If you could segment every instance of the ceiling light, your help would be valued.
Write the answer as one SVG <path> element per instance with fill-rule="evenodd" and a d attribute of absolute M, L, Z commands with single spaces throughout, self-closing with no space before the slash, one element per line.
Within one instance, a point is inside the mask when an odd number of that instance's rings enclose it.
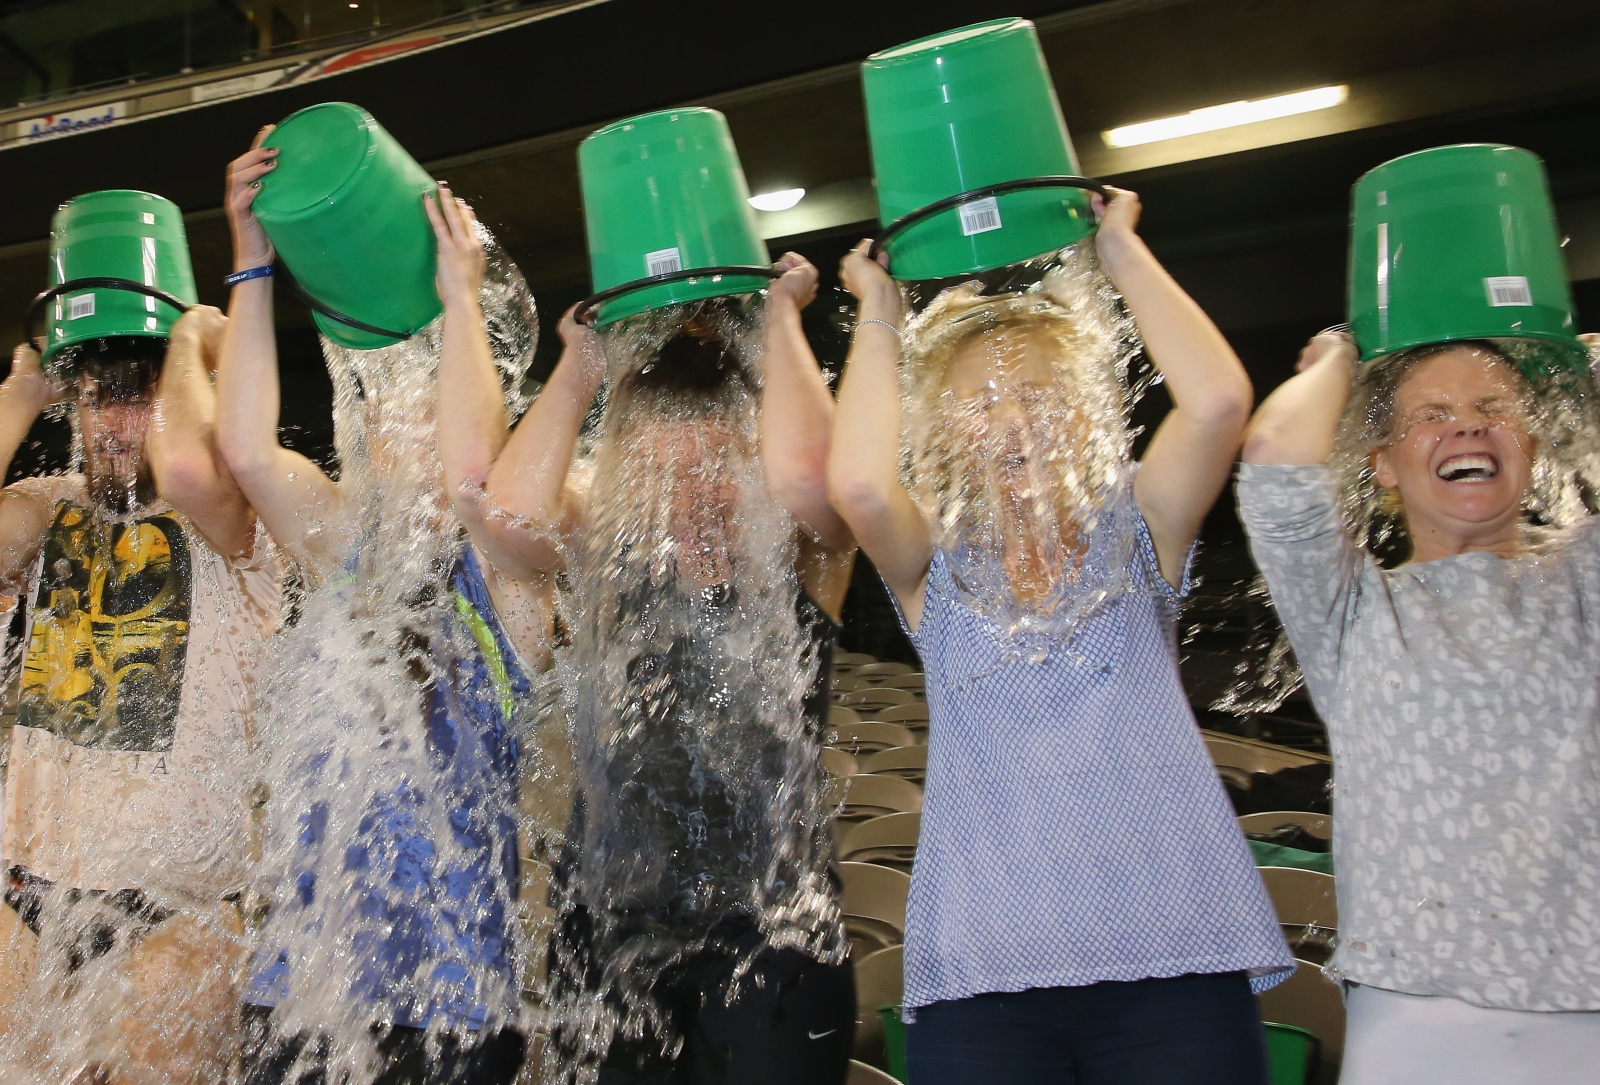
<path fill-rule="evenodd" d="M 748 203 L 757 210 L 773 212 L 786 210 L 795 206 L 804 197 L 806 190 L 801 187 L 758 194 L 749 198 Z"/>
<path fill-rule="evenodd" d="M 1332 107 L 1344 103 L 1348 97 L 1348 85 L 1317 88 L 1255 100 L 1246 100 L 1197 109 L 1185 114 L 1119 127 L 1101 133 L 1105 143 L 1112 148 L 1128 147 L 1299 114 Z"/>

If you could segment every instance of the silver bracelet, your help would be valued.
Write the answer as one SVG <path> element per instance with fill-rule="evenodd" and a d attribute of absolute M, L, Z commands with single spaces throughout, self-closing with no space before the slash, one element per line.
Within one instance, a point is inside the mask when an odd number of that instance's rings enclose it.
<path fill-rule="evenodd" d="M 878 318 L 869 318 L 864 320 L 859 320 L 855 326 L 856 330 L 863 326 L 870 324 L 878 324 L 888 328 L 903 344 L 903 336 L 901 330 L 897 328 L 891 323 L 885 320 Z"/>

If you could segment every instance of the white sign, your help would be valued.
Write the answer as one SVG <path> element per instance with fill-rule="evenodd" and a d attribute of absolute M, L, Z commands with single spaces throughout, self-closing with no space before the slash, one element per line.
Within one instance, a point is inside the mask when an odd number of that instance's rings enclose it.
<path fill-rule="evenodd" d="M 197 85 L 192 88 L 192 102 L 196 104 L 252 92 L 271 86 L 282 76 L 287 69 L 273 69 L 268 71 L 254 73 L 214 82 Z"/>
<path fill-rule="evenodd" d="M 128 101 L 118 101 L 44 116 L 18 122 L 15 130 L 17 139 L 30 142 L 107 126 L 128 116 Z"/>

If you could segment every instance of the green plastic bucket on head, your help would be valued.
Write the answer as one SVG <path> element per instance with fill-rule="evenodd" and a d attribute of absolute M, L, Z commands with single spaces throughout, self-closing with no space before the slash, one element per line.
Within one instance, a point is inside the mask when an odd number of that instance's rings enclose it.
<path fill-rule="evenodd" d="M 166 339 L 183 309 L 197 302 L 197 295 L 181 212 L 173 202 L 154 194 L 131 190 L 108 190 L 83 194 L 61 205 L 52 221 L 49 264 L 49 289 L 36 300 L 32 315 L 45 306 L 48 319 L 42 358 L 47 366 L 64 348 L 99 338 L 128 336 Z M 27 334 L 33 335 L 32 316 Z"/>
<path fill-rule="evenodd" d="M 597 327 L 665 305 L 759 291 L 770 282 L 768 253 L 757 228 L 745 177 L 724 115 L 708 108 L 682 108 L 651 113 L 613 123 L 591 134 L 579 147 L 578 160 L 595 296 L 583 306 Z"/>
<path fill-rule="evenodd" d="M 1314 1034 L 1300 1027 L 1272 1022 L 1264 1022 L 1264 1028 L 1270 1078 L 1272 1085 L 1308 1085 L 1317 1066 L 1320 1054 L 1320 1042 Z"/>
<path fill-rule="evenodd" d="M 437 257 L 436 241 L 420 199 L 436 187 L 432 178 L 367 111 L 350 103 L 332 102 L 308 107 L 288 116 L 262 144 L 280 149 L 277 167 L 264 176 L 253 207 L 275 250 L 313 307 L 315 324 L 331 340 L 357 350 L 388 346 L 424 328 L 443 311 L 434 283 Z M 336 320 L 330 313 L 342 315 L 390 334 L 379 334 Z"/>
<path fill-rule="evenodd" d="M 1433 148 L 1394 159 L 1364 174 L 1353 188 L 1348 294 L 1348 318 L 1363 361 L 1417 346 L 1472 339 L 1521 341 L 1513 357 L 1538 359 L 1524 370 L 1587 365 L 1587 351 L 1576 338 L 1573 304 L 1542 160 L 1524 149 L 1490 144 L 1466 144 Z"/>
<path fill-rule="evenodd" d="M 1087 190 L 1058 186 L 1020 189 L 984 198 L 978 190 L 1043 178 L 1078 175 L 1079 167 L 1032 22 L 1014 18 L 985 22 L 910 42 L 869 56 L 861 68 L 881 223 L 886 227 L 928 206 L 972 192 L 974 197 L 909 226 L 886 242 L 892 276 L 902 280 L 936 279 L 993 270 L 1063 248 L 1087 236 L 1095 228 Z"/>

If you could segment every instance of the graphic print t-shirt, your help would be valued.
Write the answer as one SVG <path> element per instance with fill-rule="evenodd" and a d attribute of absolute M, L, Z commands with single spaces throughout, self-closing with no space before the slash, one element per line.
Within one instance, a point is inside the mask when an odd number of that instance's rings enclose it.
<path fill-rule="evenodd" d="M 256 654 L 276 620 L 278 561 L 260 535 L 249 557 L 233 560 L 217 555 L 174 510 L 158 504 L 139 518 L 117 522 L 97 515 L 83 494 L 82 477 L 39 479 L 29 485 L 55 506 L 27 594 L 30 607 L 5 797 L 4 863 L 73 888 L 113 890 L 136 888 L 173 903 L 210 900 L 242 884 L 251 852 L 249 682 Z"/>

